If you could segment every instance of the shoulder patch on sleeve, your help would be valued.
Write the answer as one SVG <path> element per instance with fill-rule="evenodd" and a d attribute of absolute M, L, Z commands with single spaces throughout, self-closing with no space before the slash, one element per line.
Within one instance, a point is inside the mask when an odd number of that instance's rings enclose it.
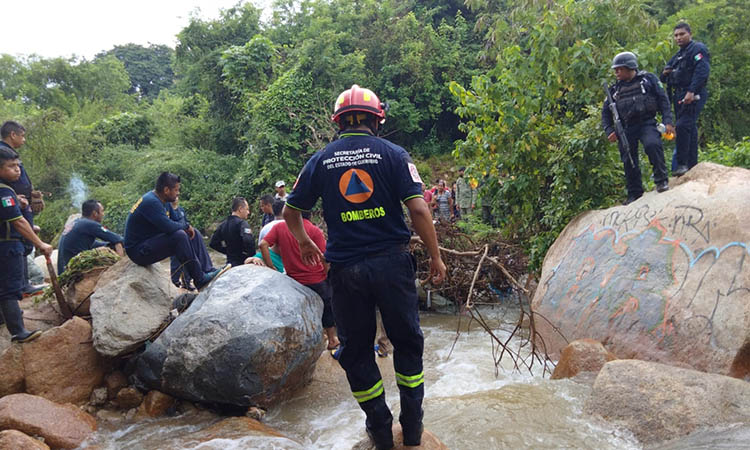
<path fill-rule="evenodd" d="M 250 228 L 246 228 L 242 231 L 246 234 L 252 234 L 252 230 Z"/>
<path fill-rule="evenodd" d="M 2 197 L 1 201 L 2 207 L 12 207 L 16 205 L 15 199 L 11 196 L 6 196 L 8 197 Z"/>
<path fill-rule="evenodd" d="M 694 57 L 695 61 L 701 61 L 699 60 L 703 59 L 703 57 L 702 53 L 697 53 Z"/>
<path fill-rule="evenodd" d="M 418 172 L 416 165 L 409 161 L 408 166 L 409 170 L 412 180 L 416 183 L 422 183 L 422 180 Z"/>

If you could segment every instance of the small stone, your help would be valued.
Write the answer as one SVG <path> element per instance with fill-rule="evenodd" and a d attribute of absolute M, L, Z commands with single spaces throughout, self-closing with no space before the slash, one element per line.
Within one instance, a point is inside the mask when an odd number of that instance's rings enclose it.
<path fill-rule="evenodd" d="M 116 402 L 120 408 L 125 409 L 135 408 L 140 405 L 143 399 L 143 395 L 136 388 L 132 387 L 126 387 L 119 391 L 116 398 Z"/>
<path fill-rule="evenodd" d="M 248 409 L 245 415 L 247 417 L 260 421 L 263 419 L 266 414 L 266 411 L 262 408 L 254 406 L 249 408 Z"/>
<path fill-rule="evenodd" d="M 570 378 L 575 376 L 580 372 L 598 372 L 608 362 L 616 359 L 615 355 L 610 352 L 598 341 L 591 339 L 584 338 L 572 342 L 562 350 L 560 359 L 551 376 L 551 379 L 555 379 Z"/>
<path fill-rule="evenodd" d="M 100 420 L 111 422 L 115 422 L 123 420 L 124 416 L 122 412 L 113 410 L 102 409 L 96 413 L 96 417 Z"/>
<path fill-rule="evenodd" d="M 167 411 L 175 405 L 176 401 L 173 397 L 156 390 L 151 390 L 145 397 L 140 408 L 141 412 L 150 417 L 157 417 L 165 415 Z"/>
<path fill-rule="evenodd" d="M 128 385 L 127 378 L 122 372 L 116 370 L 112 372 L 105 377 L 105 384 L 107 388 L 108 396 L 109 400 L 115 399 L 119 390 L 127 386 Z"/>
<path fill-rule="evenodd" d="M 96 406 L 101 406 L 105 404 L 107 400 L 108 396 L 108 391 L 106 387 L 101 387 L 93 390 L 90 399 L 89 404 Z"/>
<path fill-rule="evenodd" d="M 133 408 L 129 410 L 128 410 L 124 417 L 128 421 L 133 421 L 133 420 L 136 416 L 138 411 L 137 408 Z"/>

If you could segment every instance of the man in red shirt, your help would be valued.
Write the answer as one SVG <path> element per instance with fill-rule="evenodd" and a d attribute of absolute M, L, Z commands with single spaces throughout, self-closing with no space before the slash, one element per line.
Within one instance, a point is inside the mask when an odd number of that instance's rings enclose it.
<path fill-rule="evenodd" d="M 312 266 L 304 263 L 301 257 L 298 242 L 289 230 L 286 222 L 280 222 L 269 231 L 260 242 L 259 247 L 265 263 L 267 267 L 274 268 L 269 251 L 275 244 L 279 250 L 287 275 L 319 294 L 323 300 L 324 306 L 322 322 L 328 341 L 328 349 L 333 350 L 339 346 L 331 304 L 332 289 L 327 276 L 327 266 L 322 262 Z M 309 221 L 310 213 L 303 214 L 303 227 L 321 252 L 326 252 L 326 240 L 321 230 Z"/>

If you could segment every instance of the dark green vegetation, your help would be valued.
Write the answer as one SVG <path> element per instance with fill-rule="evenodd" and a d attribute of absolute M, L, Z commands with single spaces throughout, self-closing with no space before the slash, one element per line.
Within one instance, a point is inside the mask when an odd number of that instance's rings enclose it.
<path fill-rule="evenodd" d="M 21 156 L 38 188 L 54 193 L 38 220 L 48 238 L 59 230 L 72 208 L 66 188 L 74 174 L 87 183 L 89 195 L 105 203 L 108 226 L 121 233 L 128 209 L 151 185 L 160 171 L 169 169 L 184 177 L 182 203 L 193 223 L 202 229 L 226 215 L 231 196 L 244 195 L 254 205 L 259 194 L 271 192 L 274 180 L 283 179 L 291 184 L 307 158 L 336 135 L 330 117 L 336 94 L 355 83 L 372 89 L 391 106 L 383 134 L 424 162 L 453 153 L 455 167 L 466 164 L 470 176 L 483 180 L 483 202 L 490 202 L 505 234 L 524 243 L 536 269 L 550 243 L 571 218 L 583 210 L 609 206 L 620 200 L 624 178 L 615 146 L 607 144 L 598 125 L 602 80 L 614 80 L 608 66 L 614 53 L 630 49 L 639 55 L 641 67 L 657 73 L 676 49 L 671 40 L 672 27 L 681 17 L 692 23 L 695 39 L 705 42 L 712 53 L 711 96 L 701 119 L 702 159 L 748 167 L 750 159 L 750 114 L 750 42 L 745 31 L 750 15 L 742 0 L 689 2 L 660 0 L 498 1 L 477 0 L 293 1 L 278 0 L 271 18 L 263 22 L 260 11 L 249 4 L 227 9 L 217 21 L 192 20 L 178 35 L 178 47 L 123 45 L 98 54 L 92 61 L 0 57 L 0 119 L 19 119 L 28 129 L 28 143 Z M 425 170 L 433 180 L 442 170 Z M 644 166 L 646 182 L 651 168 Z"/>

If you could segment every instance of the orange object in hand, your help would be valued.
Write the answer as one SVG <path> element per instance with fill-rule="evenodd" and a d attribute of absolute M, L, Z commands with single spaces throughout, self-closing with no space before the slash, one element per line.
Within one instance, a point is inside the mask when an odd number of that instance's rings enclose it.
<path fill-rule="evenodd" d="M 675 138 L 675 134 L 671 132 L 667 132 L 663 133 L 662 137 L 667 140 L 672 140 Z"/>

